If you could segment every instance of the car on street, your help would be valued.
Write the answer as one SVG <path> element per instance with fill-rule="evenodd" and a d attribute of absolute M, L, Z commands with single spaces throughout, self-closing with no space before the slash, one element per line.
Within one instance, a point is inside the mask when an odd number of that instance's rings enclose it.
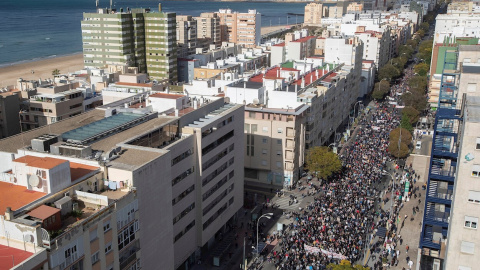
<path fill-rule="evenodd" d="M 421 141 L 417 141 L 415 148 L 419 150 L 421 149 L 422 143 Z"/>

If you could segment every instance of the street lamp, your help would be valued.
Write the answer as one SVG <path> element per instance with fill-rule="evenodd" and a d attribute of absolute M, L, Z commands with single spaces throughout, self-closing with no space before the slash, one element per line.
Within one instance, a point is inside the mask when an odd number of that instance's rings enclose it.
<path fill-rule="evenodd" d="M 268 219 L 271 219 L 273 215 L 273 213 L 267 213 L 265 214 L 264 214 L 258 218 L 257 223 L 257 246 L 256 244 L 257 258 L 259 255 L 258 245 L 259 241 L 258 242 L 259 227 L 260 220 L 263 216 L 264 217 Z"/>
<path fill-rule="evenodd" d="M 393 217 L 393 209 L 394 197 L 395 183 L 395 179 L 397 179 L 393 176 L 394 175 L 384 170 L 383 173 L 388 175 L 391 177 L 393 183 L 391 196 L 391 200 L 390 215 L 390 219 L 394 218 Z"/>

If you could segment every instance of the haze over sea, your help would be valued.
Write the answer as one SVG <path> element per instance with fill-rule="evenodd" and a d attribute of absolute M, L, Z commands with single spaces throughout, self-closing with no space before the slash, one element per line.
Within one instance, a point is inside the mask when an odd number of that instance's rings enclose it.
<path fill-rule="evenodd" d="M 80 23 L 84 12 L 95 12 L 95 0 L 0 0 L 0 67 L 14 63 L 77 53 L 81 52 L 82 48 Z M 230 8 L 236 11 L 245 12 L 249 9 L 255 9 L 262 14 L 262 26 L 287 25 L 287 16 L 289 24 L 303 22 L 303 16 L 288 15 L 286 13 L 304 14 L 305 3 L 295 3 L 219 2 L 171 1 L 133 0 L 114 1 L 114 7 L 118 9 L 140 7 L 158 9 L 158 3 L 162 3 L 162 9 L 166 12 L 175 12 L 180 15 L 190 15 L 197 16 L 203 12 L 217 11 L 221 8 Z M 99 7 L 105 7 L 109 6 L 109 0 L 99 0 Z"/>

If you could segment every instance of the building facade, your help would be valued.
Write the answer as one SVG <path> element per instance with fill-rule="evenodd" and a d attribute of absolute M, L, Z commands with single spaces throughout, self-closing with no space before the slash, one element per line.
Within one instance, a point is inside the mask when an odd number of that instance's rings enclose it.
<path fill-rule="evenodd" d="M 109 65 L 114 65 L 139 68 L 139 72 L 148 73 L 152 79 L 167 79 L 174 83 L 177 79 L 177 69 L 176 60 L 177 56 L 176 45 L 176 13 L 167 13 L 161 12 L 161 5 L 158 12 L 152 12 L 148 9 L 117 10 L 111 9 L 98 9 L 96 13 L 85 13 L 82 22 L 82 37 L 85 67 L 94 68 L 105 67 Z"/>
<path fill-rule="evenodd" d="M 221 40 L 235 43 L 244 45 L 247 47 L 254 47 L 261 42 L 261 14 L 254 10 L 250 10 L 246 13 L 241 13 L 233 11 L 230 9 L 221 9 L 215 14 L 220 18 Z"/>

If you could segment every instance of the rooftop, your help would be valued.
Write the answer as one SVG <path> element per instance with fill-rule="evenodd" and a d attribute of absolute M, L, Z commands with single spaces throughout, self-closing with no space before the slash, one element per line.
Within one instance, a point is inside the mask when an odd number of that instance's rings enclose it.
<path fill-rule="evenodd" d="M 151 98 L 155 98 L 172 99 L 177 99 L 185 97 L 184 95 L 174 94 L 161 93 L 157 93 L 149 96 Z"/>
<path fill-rule="evenodd" d="M 312 39 L 316 39 L 316 36 L 308 36 L 304 37 L 290 42 L 305 42 Z"/>
<path fill-rule="evenodd" d="M 7 270 L 12 268 L 15 266 L 20 264 L 32 255 L 33 255 L 33 253 L 18 249 L 14 248 L 8 246 L 0 245 L 1 254 L 0 259 L 0 270 Z"/>
<path fill-rule="evenodd" d="M 2 152 L 17 153 L 17 150 L 26 146 L 23 142 L 29 142 L 33 139 L 45 134 L 55 133 L 60 134 L 65 132 L 88 124 L 104 118 L 105 112 L 102 110 L 98 110 L 96 109 L 55 123 L 50 125 L 47 125 L 6 138 L 0 140 L 0 148 Z"/>
<path fill-rule="evenodd" d="M 107 117 L 97 121 L 67 132 L 61 135 L 64 141 L 71 140 L 78 142 L 84 142 L 96 139 L 96 137 L 120 127 L 128 124 L 135 123 L 145 116 L 144 114 L 126 113 L 120 113 Z"/>
<path fill-rule="evenodd" d="M 43 220 L 52 216 L 61 211 L 60 210 L 60 209 L 52 207 L 45 205 L 40 205 L 40 206 L 34 209 L 28 213 L 29 216 Z"/>
<path fill-rule="evenodd" d="M 107 137 L 97 141 L 92 144 L 91 146 L 93 150 L 109 151 L 113 148 L 118 144 L 126 141 L 145 132 L 161 126 L 176 118 L 161 116 L 160 117 L 152 119 L 138 125 L 134 128 L 127 129 Z M 137 162 L 133 160 L 129 162 Z"/>
<path fill-rule="evenodd" d="M 70 162 L 70 166 L 71 180 L 73 182 L 89 174 L 98 170 L 99 170 L 99 167 L 91 166 L 83 164 L 72 162 Z"/>
<path fill-rule="evenodd" d="M 148 149 L 144 149 L 126 148 L 120 156 L 109 163 L 109 167 L 110 166 L 121 169 L 133 170 L 138 167 L 151 161 L 163 155 L 165 153 L 161 150 L 153 149 L 154 148 Z"/>
<path fill-rule="evenodd" d="M 40 168 L 45 169 L 51 169 L 57 166 L 66 162 L 68 161 L 66 160 L 61 159 L 46 157 L 39 157 L 27 155 L 22 157 L 21 157 L 14 160 L 14 162 L 23 163 L 30 167 Z"/>
<path fill-rule="evenodd" d="M 115 85 L 118 86 L 129 86 L 146 87 L 151 87 L 154 85 L 151 83 L 136 83 L 120 82 L 116 82 Z"/>
<path fill-rule="evenodd" d="M 46 195 L 46 193 L 33 191 L 27 189 L 26 187 L 12 184 L 13 183 L 0 182 L 0 215 L 4 215 L 7 207 L 11 207 L 13 211 L 17 210 L 26 205 Z"/>

